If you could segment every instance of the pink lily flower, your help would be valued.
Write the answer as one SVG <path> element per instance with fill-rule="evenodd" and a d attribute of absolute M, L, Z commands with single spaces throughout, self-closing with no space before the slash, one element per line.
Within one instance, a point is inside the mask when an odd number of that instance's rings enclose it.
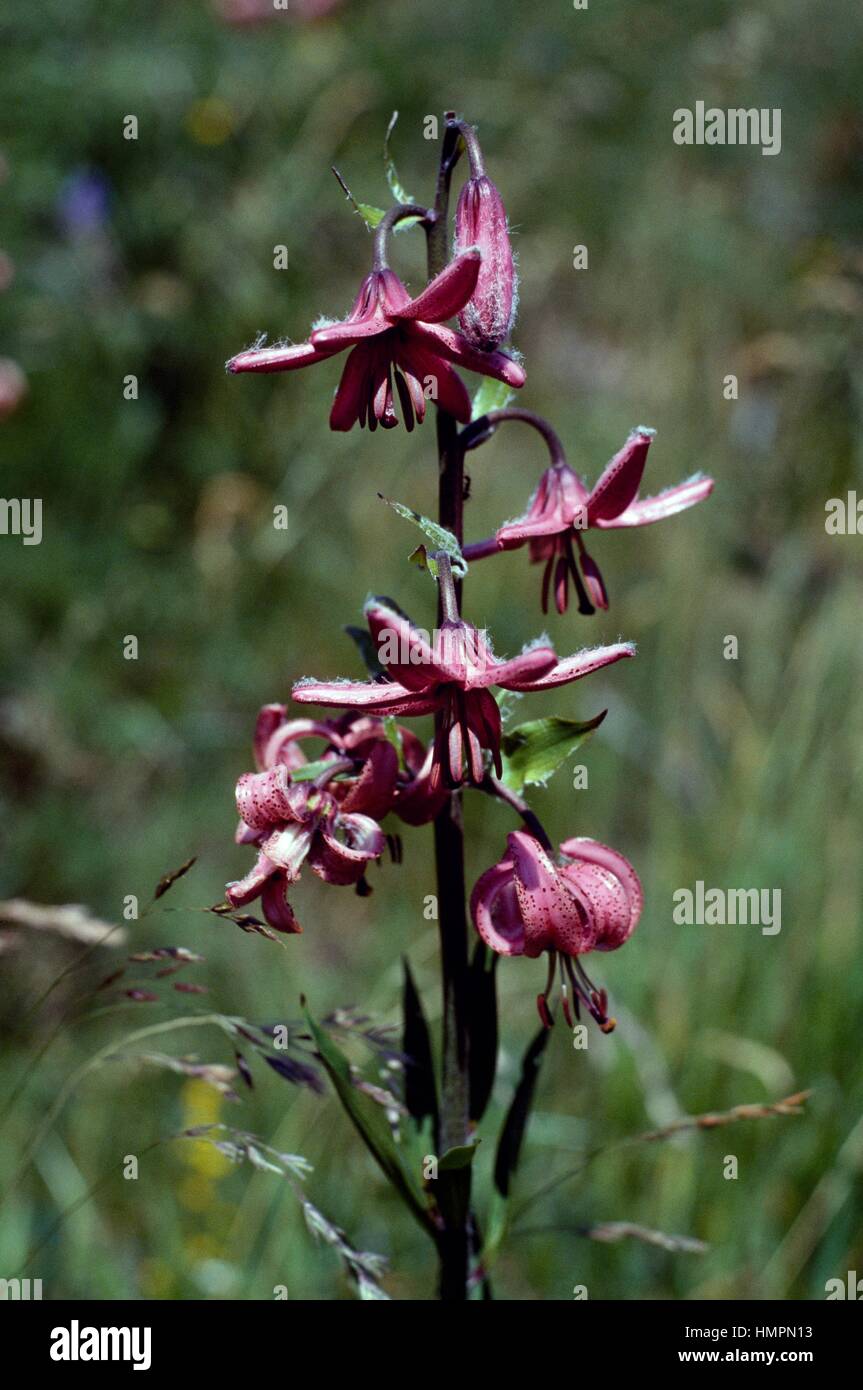
<path fill-rule="evenodd" d="M 399 743 L 403 765 L 399 770 L 392 811 L 406 823 L 415 826 L 424 825 L 434 820 L 446 802 L 448 793 L 444 787 L 431 787 L 431 772 L 433 765 L 433 744 L 428 746 L 404 725 L 397 724 L 394 731 Z M 374 716 L 359 716 L 349 711 L 333 727 L 343 730 L 342 738 L 345 752 L 357 756 L 366 756 L 375 741 L 388 740 L 389 736 L 382 719 Z"/>
<path fill-rule="evenodd" d="M 467 391 L 451 363 L 520 387 L 526 378 L 521 365 L 504 353 L 479 351 L 460 333 L 444 326 L 445 321 L 461 311 L 473 295 L 481 265 L 480 252 L 475 247 L 454 258 L 419 295 L 412 299 L 400 278 L 386 265 L 380 252 L 375 268 L 363 282 L 355 304 L 344 322 L 323 324 L 313 330 L 306 344 L 254 348 L 236 355 L 226 364 L 229 372 L 275 372 L 295 370 L 324 360 L 350 348 L 330 415 L 331 429 L 347 432 L 355 423 L 372 430 L 397 426 L 394 387 L 400 403 L 403 422 L 409 431 L 425 417 L 427 394 L 463 424 L 471 419 L 471 402 Z"/>
<path fill-rule="evenodd" d="M 542 587 L 542 611 L 547 612 L 552 582 L 556 609 L 561 614 L 567 610 L 571 577 L 579 598 L 579 611 L 588 614 L 608 607 L 608 598 L 600 570 L 584 546 L 581 533 L 588 529 L 612 529 L 652 524 L 705 500 L 713 490 L 713 479 L 698 474 L 654 497 L 637 497 L 654 431 L 638 426 L 604 470 L 591 491 L 568 465 L 561 449 L 553 449 L 556 461 L 545 471 L 524 515 L 500 527 L 495 536 L 463 548 L 467 561 L 528 544 L 531 563 L 545 563 Z M 579 550 L 577 565 L 572 543 Z"/>
<path fill-rule="evenodd" d="M 501 724 L 499 708 L 488 687 L 520 692 L 548 689 L 569 683 L 622 658 L 635 655 L 631 642 L 586 649 L 561 661 L 548 643 L 538 642 L 510 660 L 497 660 L 482 633 L 461 619 L 446 619 L 432 639 L 382 599 L 374 598 L 365 605 L 365 616 L 389 679 L 369 682 L 302 680 L 293 686 L 292 697 L 300 703 L 360 708 L 372 714 L 416 717 L 441 712 L 429 778 L 430 789 L 436 792 L 443 780 L 451 789 L 462 784 L 466 760 L 468 780 L 477 785 L 484 779 L 482 749 L 488 750 L 497 773 L 501 774 L 500 744 Z"/>
<path fill-rule="evenodd" d="M 256 864 L 244 879 L 228 884 L 225 898 L 233 908 L 244 906 L 260 896 L 264 915 L 271 926 L 282 932 L 302 931 L 286 896 L 287 888 L 299 879 L 302 865 L 307 861 L 312 871 L 327 882 L 343 885 L 359 883 L 370 861 L 381 857 L 387 840 L 376 821 L 363 811 L 375 789 L 359 785 L 340 803 L 326 787 L 326 780 L 344 770 L 345 762 L 334 759 L 329 770 L 310 783 L 291 784 L 287 767 L 280 766 L 265 772 L 245 774 L 237 783 L 237 805 L 243 827 L 251 833 L 260 850 Z M 372 781 L 394 779 L 398 759 L 392 746 L 380 744 L 369 757 L 374 773 Z"/>
<path fill-rule="evenodd" d="M 295 933 L 301 930 L 285 893 L 298 878 L 304 861 L 324 881 L 343 885 L 360 883 L 370 860 L 379 858 L 387 841 L 377 822 L 394 806 L 398 770 L 398 754 L 386 737 L 369 742 L 363 750 L 349 748 L 350 737 L 332 723 L 305 719 L 287 720 L 285 706 L 276 704 L 263 707 L 258 717 L 254 742 L 257 772 L 245 774 L 237 782 L 236 797 L 240 819 L 235 838 L 238 843 L 253 844 L 259 849 L 258 861 L 246 877 L 227 886 L 226 901 L 236 909 L 260 897 L 265 918 L 276 930 Z M 292 781 L 308 762 L 298 743 L 308 737 L 322 737 L 328 745 L 323 757 L 326 767 L 312 781 Z M 357 774 L 345 782 L 335 780 L 350 771 Z"/>
<path fill-rule="evenodd" d="M 641 884 L 631 864 L 616 851 L 592 839 L 576 836 L 560 845 L 561 865 L 556 865 L 536 838 L 522 830 L 508 835 L 506 856 L 478 879 L 471 897 L 471 914 L 478 933 L 487 946 L 501 955 L 537 957 L 546 950 L 550 953 L 548 982 L 536 1003 L 545 1026 L 552 1025 L 548 999 L 560 956 L 562 1000 L 567 1023 L 572 1024 L 565 974 L 569 978 L 577 1018 L 580 1000 L 605 1033 L 613 1030 L 616 1022 L 607 1014 L 607 993 L 593 985 L 578 958 L 592 950 L 608 951 L 618 949 L 633 933 L 644 907 Z"/>

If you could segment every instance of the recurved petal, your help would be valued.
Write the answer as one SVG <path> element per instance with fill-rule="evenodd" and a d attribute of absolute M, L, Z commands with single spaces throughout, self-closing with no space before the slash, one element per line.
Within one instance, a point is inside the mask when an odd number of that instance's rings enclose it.
<path fill-rule="evenodd" d="M 429 644 L 428 634 L 414 626 L 406 616 L 377 597 L 366 602 L 364 612 L 379 660 L 393 678 L 410 691 L 423 691 L 439 682 L 459 679 L 459 671 Z"/>
<path fill-rule="evenodd" d="M 352 682 L 348 680 L 325 682 L 307 678 L 295 684 L 292 690 L 292 698 L 298 702 L 366 709 L 373 713 L 417 716 L 433 713 L 440 703 L 437 697 L 414 692 L 397 682 Z"/>
<path fill-rule="evenodd" d="M 637 494 L 647 458 L 647 452 L 656 431 L 643 427 L 639 427 L 631 432 L 625 444 L 606 466 L 590 494 L 587 503 L 587 519 L 590 526 L 617 516 L 628 507 Z"/>
<path fill-rule="evenodd" d="M 504 859 L 480 876 L 473 889 L 470 902 L 471 917 L 478 933 L 487 946 L 501 955 L 512 956 L 525 954 L 526 940 L 525 928 L 519 909 L 514 882 L 512 860 Z"/>
<path fill-rule="evenodd" d="M 270 876 L 277 872 L 277 866 L 262 851 L 258 856 L 255 864 L 246 876 L 240 880 L 231 882 L 226 887 L 226 901 L 234 908 L 242 907 L 259 897 Z"/>
<path fill-rule="evenodd" d="M 418 296 L 399 308 L 390 311 L 390 319 L 421 321 L 437 324 L 456 315 L 471 297 L 476 285 L 482 258 L 478 250 L 471 249 L 456 257 L 440 272 Z"/>
<path fill-rule="evenodd" d="M 334 884 L 345 885 L 357 882 L 362 876 L 369 862 L 379 857 L 386 845 L 386 837 L 375 821 L 364 815 L 338 812 L 331 822 L 329 827 L 318 831 L 308 857 L 309 866 L 321 879 Z"/>
<path fill-rule="evenodd" d="M 498 663 L 492 668 L 489 678 L 484 684 L 492 684 L 509 689 L 522 689 L 525 682 L 534 682 L 555 668 L 558 664 L 557 654 L 551 646 L 537 645 L 523 652 L 519 656 Z"/>
<path fill-rule="evenodd" d="M 341 813 L 352 812 L 361 812 L 376 820 L 382 819 L 393 806 L 399 764 L 396 749 L 390 742 L 381 740 L 372 747 L 358 777 L 344 798 L 339 804 Z"/>
<path fill-rule="evenodd" d="M 524 680 L 507 680 L 507 688 L 522 691 L 548 689 L 568 683 L 621 659 L 634 656 L 636 649 L 634 643 L 619 643 L 614 645 L 587 648 L 560 661 L 548 672 L 536 679 Z"/>
<path fill-rule="evenodd" d="M 560 871 L 589 913 L 593 938 L 590 948 L 606 951 L 616 949 L 628 939 L 638 923 L 643 907 L 643 889 L 634 868 L 622 854 L 600 842 L 584 837 L 574 837 L 560 845 L 561 854 L 574 861 Z"/>
<path fill-rule="evenodd" d="M 706 499 L 713 492 L 714 480 L 701 474 L 697 474 L 682 483 L 667 489 L 657 495 L 634 501 L 620 514 L 608 520 L 600 520 L 595 523 L 599 528 L 608 529 L 648 525 L 676 514 Z"/>
<path fill-rule="evenodd" d="M 276 824 L 295 818 L 289 793 L 290 787 L 288 771 L 283 765 L 263 772 L 243 774 L 239 779 L 236 788 L 236 802 L 238 814 L 245 825 L 254 831 L 262 831 Z"/>
<path fill-rule="evenodd" d="M 287 710 L 285 704 L 271 703 L 261 708 L 257 717 L 253 743 L 255 760 L 258 771 L 262 770 L 268 765 L 265 760 L 267 746 L 271 737 L 285 720 L 287 716 Z"/>
<path fill-rule="evenodd" d="M 427 348 L 459 366 L 498 379 L 515 388 L 523 386 L 526 379 L 524 369 L 515 359 L 500 351 L 484 352 L 471 346 L 461 333 L 438 324 L 423 321 L 414 323 L 412 335 L 420 338 Z"/>
<path fill-rule="evenodd" d="M 286 896 L 286 891 L 289 882 L 285 874 L 278 872 L 271 877 L 265 886 L 261 895 L 261 904 L 264 916 L 269 925 L 275 930 L 286 933 L 299 934 L 303 929 L 299 923 Z"/>
<path fill-rule="evenodd" d="M 302 865 L 309 852 L 315 832 L 315 826 L 290 825 L 271 834 L 263 843 L 262 849 L 267 858 L 271 860 L 275 866 L 284 871 L 288 882 L 294 882 L 299 878 Z"/>
<path fill-rule="evenodd" d="M 426 824 L 435 819 L 448 799 L 449 791 L 446 787 L 439 785 L 433 790 L 431 783 L 431 774 L 434 763 L 434 747 L 431 746 L 413 779 L 399 789 L 394 808 L 395 813 L 408 824 L 417 826 Z"/>
<path fill-rule="evenodd" d="M 323 722 L 305 718 L 286 721 L 277 728 L 266 744 L 264 754 L 266 767 L 284 765 L 290 771 L 305 764 L 307 760 L 299 745 L 301 740 L 314 737 L 323 739 L 337 749 L 341 747 L 341 739 L 337 730 Z"/>
<path fill-rule="evenodd" d="M 247 350 L 238 354 L 227 362 L 226 370 L 232 373 L 252 372 L 257 373 L 272 373 L 298 369 L 327 359 L 335 349 L 319 349 L 310 342 L 303 344 L 257 348 Z"/>
<path fill-rule="evenodd" d="M 507 840 L 509 855 L 513 862 L 514 880 L 519 909 L 525 928 L 525 955 L 536 956 L 556 942 L 556 933 L 574 939 L 584 930 L 583 912 L 560 878 L 557 868 L 537 840 L 526 832 L 519 831 L 510 833 Z"/>

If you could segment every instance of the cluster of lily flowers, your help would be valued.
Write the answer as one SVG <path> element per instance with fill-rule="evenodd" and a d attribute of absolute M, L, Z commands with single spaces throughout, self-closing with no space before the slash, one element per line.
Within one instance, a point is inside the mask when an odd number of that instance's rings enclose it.
<path fill-rule="evenodd" d="M 370 599 L 364 611 L 375 647 L 394 653 L 374 681 L 301 679 L 291 691 L 294 702 L 344 710 L 337 719 L 291 719 L 284 705 L 267 705 L 259 715 L 255 739 L 256 771 L 241 776 L 236 789 L 239 842 L 257 847 L 257 862 L 246 877 L 227 886 L 227 901 L 236 909 L 259 899 L 266 921 L 279 932 L 301 931 L 288 896 L 304 865 L 327 882 L 368 891 L 365 873 L 389 843 L 380 823 L 390 812 L 412 826 L 430 822 L 443 810 L 452 791 L 466 784 L 488 790 L 501 775 L 501 709 L 490 688 L 521 693 L 557 688 L 635 654 L 631 643 L 587 648 L 561 660 L 544 637 L 510 660 L 495 657 L 486 635 L 464 621 L 441 587 L 445 621 L 432 638 L 385 600 Z M 584 544 L 586 531 L 652 525 L 707 498 L 714 482 L 699 474 L 653 498 L 638 496 L 654 430 L 636 428 L 590 489 L 572 468 L 554 431 L 529 412 L 494 410 L 471 426 L 471 400 L 456 368 L 465 368 L 520 389 L 526 374 L 516 355 L 501 348 L 511 330 L 516 304 L 516 277 L 503 201 L 485 171 L 474 134 L 464 127 L 471 166 L 456 211 L 454 255 L 447 266 L 414 298 L 387 263 L 387 236 L 402 216 L 428 220 L 434 214 L 412 207 L 393 208 L 375 233 L 373 267 L 342 322 L 320 321 L 305 343 L 252 347 L 227 363 L 232 374 L 294 371 L 348 352 L 329 418 L 333 430 L 422 425 L 430 398 L 465 427 L 463 447 L 474 448 L 506 419 L 522 419 L 542 432 L 552 457 L 522 515 L 462 550 L 469 563 L 527 545 L 531 562 L 543 565 L 542 610 L 567 611 L 571 583 L 582 614 L 608 608 L 608 596 L 600 570 Z M 587 952 L 616 950 L 631 936 L 644 901 L 638 876 L 622 854 L 589 838 L 568 838 L 555 854 L 526 828 L 510 834 L 501 860 L 479 877 L 471 897 L 471 914 L 478 934 L 490 949 L 504 956 L 549 956 L 549 975 L 537 1004 L 544 1023 L 552 1023 L 548 999 L 559 963 L 564 1014 L 571 1024 L 582 1004 L 605 1032 L 613 1027 L 604 990 L 594 987 L 580 960 Z M 428 746 L 400 720 L 435 715 L 435 734 Z M 323 751 L 310 763 L 302 746 L 309 739 L 323 740 Z M 458 330 L 445 325 L 457 316 Z"/>

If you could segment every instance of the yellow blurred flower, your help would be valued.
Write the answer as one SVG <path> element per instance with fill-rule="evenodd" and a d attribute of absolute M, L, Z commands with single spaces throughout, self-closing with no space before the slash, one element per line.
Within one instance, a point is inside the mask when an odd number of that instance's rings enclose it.
<path fill-rule="evenodd" d="M 234 112 L 228 104 L 220 99 L 211 97 L 196 101 L 188 110 L 185 120 L 186 127 L 191 137 L 197 144 L 213 147 L 223 144 L 232 134 L 234 126 Z"/>

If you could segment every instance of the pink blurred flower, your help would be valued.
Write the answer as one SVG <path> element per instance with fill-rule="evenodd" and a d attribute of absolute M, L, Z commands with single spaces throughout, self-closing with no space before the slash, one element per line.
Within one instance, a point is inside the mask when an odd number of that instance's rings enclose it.
<path fill-rule="evenodd" d="M 15 413 L 27 395 L 28 389 L 27 377 L 16 361 L 8 358 L 0 358 L 0 420 L 5 419 Z"/>
<path fill-rule="evenodd" d="M 350 348 L 330 415 L 331 429 L 347 432 L 354 425 L 389 428 L 398 425 L 394 395 L 398 395 L 403 421 L 408 431 L 424 420 L 428 390 L 441 407 L 465 424 L 471 417 L 469 394 L 451 363 L 498 379 L 518 388 L 525 382 L 524 369 L 512 358 L 500 352 L 481 352 L 459 333 L 442 325 L 464 307 L 475 289 L 480 268 L 480 253 L 475 249 L 458 256 L 413 300 L 398 276 L 385 266 L 373 270 L 364 281 L 352 310 L 342 323 L 323 324 L 312 331 L 308 342 L 297 345 L 255 348 L 238 354 L 226 364 L 230 373 L 291 371 L 322 361 Z"/>
<path fill-rule="evenodd" d="M 501 955 L 537 957 L 547 950 L 551 954 L 547 986 L 537 1000 L 541 1019 L 550 1025 L 548 997 L 560 955 L 564 1012 L 571 1027 L 572 1023 L 564 971 L 572 987 L 576 1016 L 580 999 L 605 1033 L 612 1031 L 615 1021 L 607 1016 L 607 993 L 593 985 L 577 958 L 591 950 L 608 951 L 620 948 L 634 931 L 644 906 L 641 884 L 630 863 L 616 851 L 592 839 L 576 837 L 560 845 L 561 865 L 556 865 L 536 838 L 522 830 L 508 835 L 506 856 L 478 879 L 471 897 L 471 914 L 478 933 L 487 946 Z"/>
<path fill-rule="evenodd" d="M 281 18 L 305 20 L 316 20 L 324 17 L 342 4 L 344 0 L 285 0 L 277 6 L 273 0 L 215 0 L 216 8 L 225 22 L 235 25 L 254 25 Z"/>
<path fill-rule="evenodd" d="M 639 499 L 638 492 L 654 431 L 641 427 L 632 432 L 623 447 L 611 460 L 590 492 L 562 455 L 544 473 L 524 515 L 500 527 L 494 537 L 463 548 L 467 561 L 528 544 L 531 563 L 545 563 L 542 588 L 542 610 L 548 612 L 549 589 L 553 586 L 556 610 L 562 614 L 568 606 L 568 586 L 571 577 L 579 597 L 579 610 L 588 613 L 608 607 L 607 593 L 599 568 L 586 549 L 581 533 L 588 529 L 611 529 L 648 525 L 680 512 L 707 498 L 713 490 L 713 479 L 698 474 L 654 497 Z M 573 541 L 578 551 L 578 566 L 573 549 Z"/>
<path fill-rule="evenodd" d="M 536 643 L 511 660 L 497 660 L 482 633 L 462 620 L 446 620 L 432 638 L 382 599 L 374 598 L 365 605 L 365 615 L 389 679 L 369 682 L 339 680 L 324 682 L 307 677 L 293 687 L 292 696 L 297 702 L 362 709 L 371 714 L 415 717 L 442 712 L 429 775 L 429 787 L 435 792 L 443 781 L 451 788 L 463 783 L 465 759 L 469 781 L 478 785 L 484 778 L 482 750 L 487 749 L 500 776 L 501 713 L 489 689 L 490 685 L 521 693 L 560 686 L 635 653 L 631 643 L 586 649 L 561 661 L 548 643 Z"/>

